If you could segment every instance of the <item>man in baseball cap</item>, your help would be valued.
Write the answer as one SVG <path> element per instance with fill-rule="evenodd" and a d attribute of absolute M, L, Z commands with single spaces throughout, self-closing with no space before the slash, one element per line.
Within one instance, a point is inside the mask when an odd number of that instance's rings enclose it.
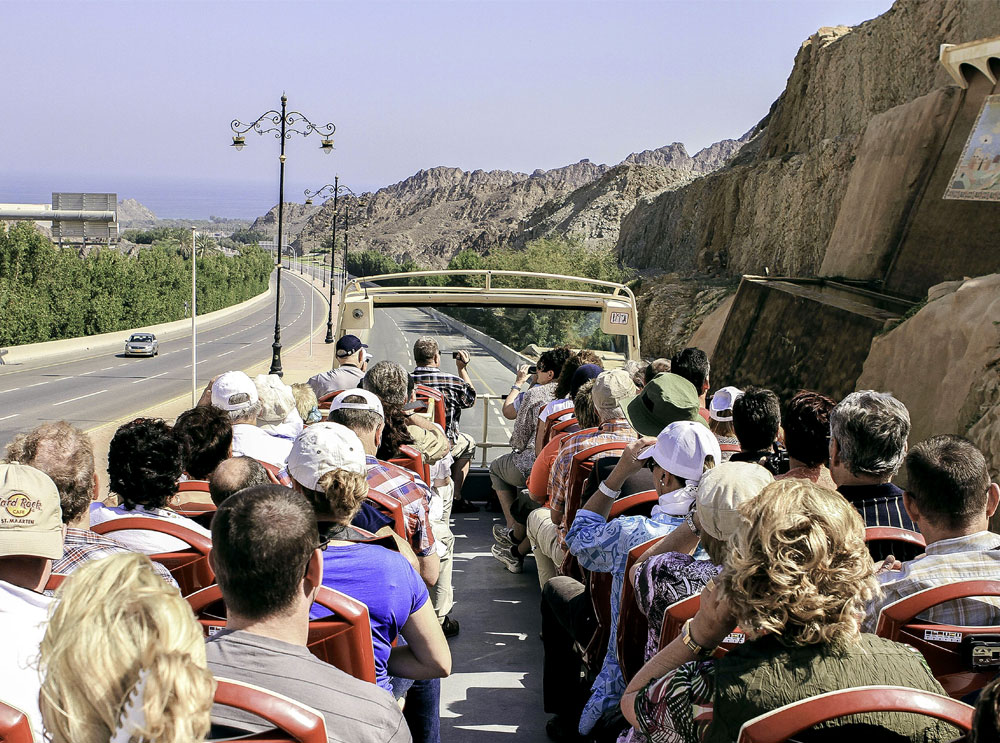
<path fill-rule="evenodd" d="M 370 357 L 367 351 L 368 346 L 357 337 L 353 335 L 348 334 L 341 337 L 337 342 L 335 348 L 335 359 L 337 366 L 331 370 L 314 376 L 308 380 L 318 399 L 333 391 L 357 388 L 367 370 Z"/>
<path fill-rule="evenodd" d="M 43 637 L 51 600 L 42 594 L 50 573 L 52 561 L 63 555 L 63 530 L 59 492 L 50 477 L 31 466 L 20 464 L 0 464 L 0 624 L 7 635 L 7 641 L 0 644 L 0 699 L 26 712 L 37 740 L 42 740 L 42 722 L 38 706 L 40 682 L 37 666 L 38 649 Z"/>
<path fill-rule="evenodd" d="M 291 439 L 271 434 L 258 427 L 257 423 L 263 409 L 256 383 L 241 371 L 228 371 L 214 379 L 209 385 L 211 405 L 227 412 L 233 425 L 232 455 L 237 456 L 249 456 L 280 468 L 284 467 L 292 443 Z M 206 404 L 204 395 L 200 404 Z"/>

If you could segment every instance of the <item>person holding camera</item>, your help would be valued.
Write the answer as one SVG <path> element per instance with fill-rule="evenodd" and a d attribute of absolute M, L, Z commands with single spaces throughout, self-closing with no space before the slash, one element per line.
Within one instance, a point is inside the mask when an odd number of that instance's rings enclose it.
<path fill-rule="evenodd" d="M 371 356 L 367 351 L 368 346 L 357 337 L 349 334 L 340 338 L 336 343 L 335 358 L 338 366 L 333 369 L 311 377 L 308 382 L 318 398 L 331 392 L 359 387 L 362 379 L 366 373 Z"/>

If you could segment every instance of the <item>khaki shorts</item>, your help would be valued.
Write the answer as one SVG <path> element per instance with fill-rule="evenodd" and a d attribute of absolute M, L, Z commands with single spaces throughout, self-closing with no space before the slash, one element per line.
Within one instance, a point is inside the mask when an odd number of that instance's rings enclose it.
<path fill-rule="evenodd" d="M 472 436 L 463 432 L 459 432 L 455 442 L 452 444 L 451 453 L 455 460 L 464 459 L 470 459 L 475 455 L 476 449 L 476 443 Z"/>

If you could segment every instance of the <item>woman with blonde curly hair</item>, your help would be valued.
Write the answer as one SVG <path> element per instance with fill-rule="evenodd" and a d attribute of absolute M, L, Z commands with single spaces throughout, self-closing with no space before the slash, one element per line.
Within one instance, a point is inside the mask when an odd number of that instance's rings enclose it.
<path fill-rule="evenodd" d="M 122 553 L 84 564 L 67 578 L 56 594 L 57 601 L 40 648 L 42 680 L 40 705 L 44 726 L 53 743 L 186 743 L 203 740 L 208 733 L 215 682 L 207 669 L 203 635 L 187 603 L 155 573 L 147 556 L 135 553 Z"/>
<path fill-rule="evenodd" d="M 944 694 L 921 656 L 899 643 L 859 632 L 866 604 L 878 591 L 874 565 L 864 544 L 864 524 L 856 511 L 844 498 L 805 480 L 787 480 L 773 483 L 740 508 L 742 522 L 731 541 L 729 556 L 720 579 L 712 582 L 702 591 L 700 611 L 684 625 L 681 635 L 650 660 L 631 681 L 621 702 L 623 714 L 637 728 L 639 741 L 735 741 L 743 722 L 787 704 L 837 689 L 870 685 L 898 685 Z M 862 740 L 883 739 L 922 741 L 953 740 L 959 733 L 955 728 L 923 716 L 896 713 L 873 713 L 830 721 L 817 728 L 832 728 L 814 735 L 827 740 L 858 734 Z M 712 658 L 716 647 L 739 625 L 749 641 L 718 659 Z"/>

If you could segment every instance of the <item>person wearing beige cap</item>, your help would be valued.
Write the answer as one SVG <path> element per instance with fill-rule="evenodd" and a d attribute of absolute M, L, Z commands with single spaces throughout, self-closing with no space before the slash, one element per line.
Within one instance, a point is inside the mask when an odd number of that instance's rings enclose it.
<path fill-rule="evenodd" d="M 264 411 L 264 405 L 261 401 L 257 386 L 243 371 L 227 371 L 211 380 L 203 393 L 199 405 L 211 405 L 224 411 L 228 414 L 233 425 L 233 435 L 232 454 L 252 457 L 280 468 L 284 467 L 291 444 L 291 439 L 272 435 L 258 426 L 258 419 Z"/>
<path fill-rule="evenodd" d="M 17 463 L 0 465 L 0 623 L 6 638 L 0 646 L 0 700 L 25 712 L 30 722 L 37 742 L 43 740 L 38 700 L 40 685 L 37 658 L 47 621 L 51 600 L 42 593 L 50 574 L 52 561 L 62 557 L 64 532 L 59 493 L 52 479 L 33 467 Z"/>

